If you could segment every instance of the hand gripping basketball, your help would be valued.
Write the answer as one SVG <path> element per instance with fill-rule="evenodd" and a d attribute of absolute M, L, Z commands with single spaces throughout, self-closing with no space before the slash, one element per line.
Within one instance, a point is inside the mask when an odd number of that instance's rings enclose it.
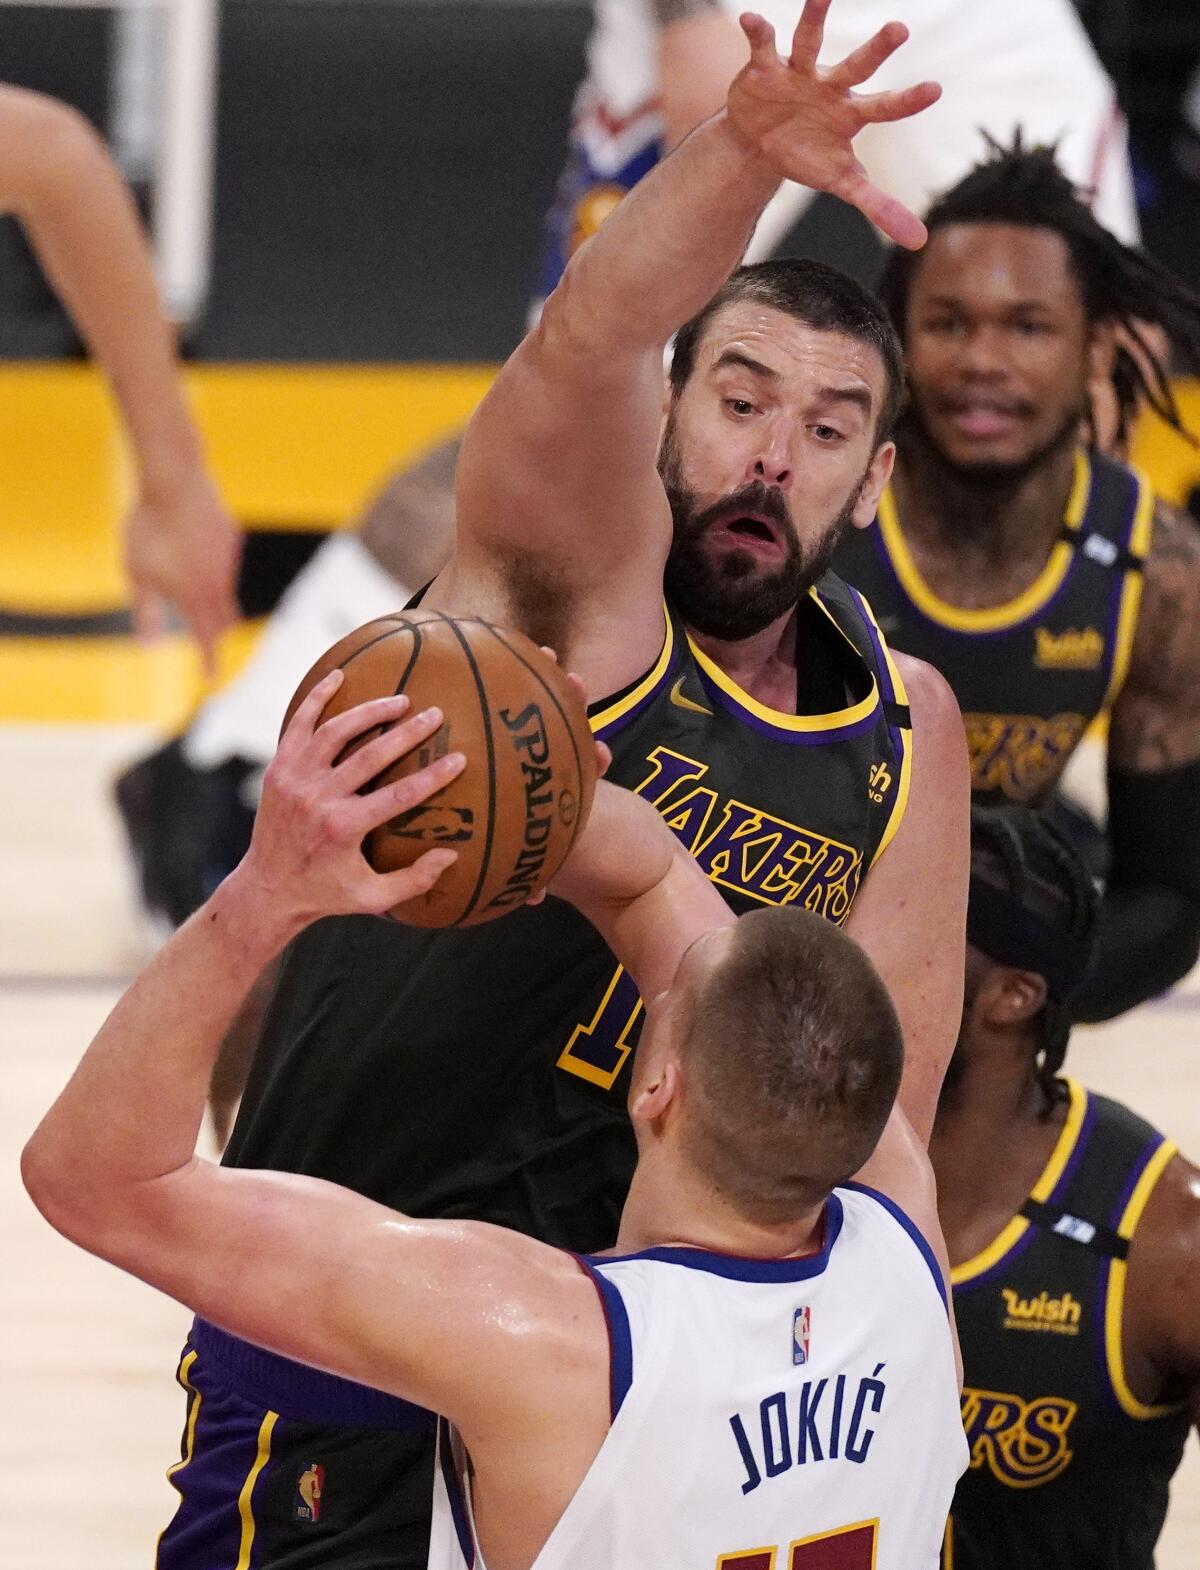
<path fill-rule="evenodd" d="M 343 683 L 345 674 L 337 668 L 317 683 L 295 710 L 264 778 L 262 799 L 243 873 L 297 923 L 327 915 L 354 913 L 382 914 L 426 895 L 458 857 L 453 849 L 434 847 L 400 870 L 376 873 L 362 855 L 363 840 L 382 824 L 421 805 L 460 776 L 467 761 L 461 752 L 445 752 L 414 772 L 370 790 L 367 785 L 437 733 L 445 717 L 436 706 L 410 717 L 411 700 L 403 694 L 362 703 L 320 724 L 322 714 Z"/>
<path fill-rule="evenodd" d="M 427 850 L 454 847 L 457 863 L 425 895 L 393 914 L 408 924 L 435 927 L 466 926 L 495 919 L 530 902 L 551 879 L 577 839 L 590 808 L 597 772 L 597 754 L 580 688 L 546 654 L 521 634 L 478 618 L 454 617 L 422 607 L 383 617 L 354 630 L 324 654 L 301 683 L 288 713 L 291 718 L 329 671 L 340 668 L 346 680 L 324 705 L 322 729 L 355 705 L 384 694 L 405 693 L 418 710 L 437 705 L 445 720 L 424 746 L 368 777 L 375 792 L 453 749 L 468 761 L 450 785 L 407 809 L 384 816 L 364 839 L 363 853 L 377 872 L 412 866 Z M 364 739 L 348 746 L 373 746 Z"/>

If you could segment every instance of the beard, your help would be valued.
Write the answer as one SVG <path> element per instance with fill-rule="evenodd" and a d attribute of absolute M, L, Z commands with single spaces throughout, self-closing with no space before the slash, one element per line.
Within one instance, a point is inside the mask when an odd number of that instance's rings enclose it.
<path fill-rule="evenodd" d="M 659 472 L 671 507 L 674 539 L 663 571 L 666 596 L 688 626 L 704 635 L 733 642 L 754 636 L 793 608 L 825 571 L 850 523 L 865 477 L 865 471 L 842 508 L 808 551 L 801 543 L 780 490 L 759 481 L 749 483 L 702 510 L 684 483 L 672 424 L 668 422 L 659 459 Z M 754 551 L 734 548 L 714 562 L 702 549 L 705 536 L 712 523 L 743 510 L 771 520 L 784 544 L 786 557 L 775 569 L 765 569 Z"/>

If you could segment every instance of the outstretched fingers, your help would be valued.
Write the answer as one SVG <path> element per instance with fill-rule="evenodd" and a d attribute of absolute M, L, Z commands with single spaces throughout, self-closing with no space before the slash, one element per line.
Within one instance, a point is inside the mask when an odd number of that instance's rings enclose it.
<path fill-rule="evenodd" d="M 295 711 L 281 738 L 280 749 L 291 751 L 304 746 L 312 737 L 317 730 L 322 712 L 344 679 L 344 672 L 339 668 L 330 672 L 313 687 Z"/>
<path fill-rule="evenodd" d="M 904 89 L 854 97 L 855 107 L 864 123 L 883 123 L 896 121 L 911 117 L 927 109 L 941 97 L 942 89 L 939 83 L 932 81 L 925 81 Z"/>
<path fill-rule="evenodd" d="M 909 36 L 909 30 L 902 22 L 894 21 L 884 25 L 866 42 L 854 50 L 840 62 L 829 69 L 825 74 L 826 81 L 837 88 L 851 88 L 865 82 L 896 52 Z"/>
<path fill-rule="evenodd" d="M 739 17 L 740 26 L 750 45 L 751 53 L 750 65 L 760 67 L 776 67 L 779 62 L 774 30 L 771 24 L 764 18 L 756 13 L 746 12 Z"/>
<path fill-rule="evenodd" d="M 907 249 L 918 250 L 924 245 L 928 236 L 924 223 L 899 201 L 878 188 L 867 179 L 860 166 L 858 173 L 848 177 L 833 193 L 860 211 L 893 242 Z"/>
<path fill-rule="evenodd" d="M 814 69 L 824 40 L 825 21 L 832 0 L 807 0 L 793 34 L 789 62 L 793 68 L 808 73 Z"/>

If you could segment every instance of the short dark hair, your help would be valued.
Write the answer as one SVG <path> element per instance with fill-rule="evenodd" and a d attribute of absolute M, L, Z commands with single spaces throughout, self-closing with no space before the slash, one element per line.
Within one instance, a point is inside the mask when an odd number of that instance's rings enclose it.
<path fill-rule="evenodd" d="M 1043 925 L 1074 940 L 1083 951 L 1093 949 L 1098 934 L 1100 902 L 1097 888 L 1078 851 L 1062 831 L 1042 814 L 1022 805 L 993 808 L 975 805 L 971 814 L 971 881 L 984 883 L 1007 893 Z M 1064 1062 L 1071 1026 L 1070 999 L 1049 992 L 1035 1030 L 1035 1063 L 1048 1111 L 1059 1098 L 1058 1076 Z"/>
<path fill-rule="evenodd" d="M 1143 398 L 1165 422 L 1190 441 L 1168 378 L 1168 366 L 1155 354 L 1137 328 L 1139 320 L 1162 327 L 1179 361 L 1193 371 L 1200 370 L 1200 296 L 1181 283 L 1169 270 L 1139 250 L 1123 244 L 1096 220 L 1085 199 L 1058 165 L 1054 145 L 1026 145 L 1019 130 L 1008 147 L 985 135 L 988 153 L 959 183 L 939 197 L 924 217 L 930 235 L 945 226 L 969 223 L 993 223 L 1049 230 L 1064 239 L 1088 323 L 1111 322 L 1119 325 L 1141 352 L 1136 356 L 1119 344 L 1112 376 L 1118 411 L 1118 436 L 1124 441 Z M 906 342 L 908 299 L 921 254 L 895 249 L 890 253 L 878 287 L 900 337 Z"/>
<path fill-rule="evenodd" d="M 741 1214 L 770 1225 L 793 1218 L 859 1169 L 874 1151 L 900 1085 L 904 1054 L 901 1027 L 887 990 L 865 953 L 826 919 L 789 906 L 745 914 L 733 930 L 729 950 L 687 993 L 680 1003 L 681 1055 L 690 1092 L 683 1137 L 686 1156 Z"/>
<path fill-rule="evenodd" d="M 780 258 L 737 268 L 711 301 L 676 333 L 670 371 L 672 394 L 678 396 L 693 372 L 697 345 L 714 316 L 725 306 L 740 300 L 751 300 L 786 313 L 816 330 L 838 332 L 872 346 L 881 357 L 885 372 L 884 398 L 876 423 L 876 442 L 882 442 L 890 436 L 904 392 L 904 361 L 899 339 L 880 300 L 856 281 L 839 270 L 817 261 L 794 258 Z"/>

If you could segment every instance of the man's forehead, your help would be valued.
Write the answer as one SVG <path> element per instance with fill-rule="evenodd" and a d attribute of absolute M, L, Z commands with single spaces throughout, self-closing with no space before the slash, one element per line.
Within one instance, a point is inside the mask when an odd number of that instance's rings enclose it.
<path fill-rule="evenodd" d="M 734 300 L 719 308 L 705 329 L 697 356 L 701 366 L 710 370 L 723 360 L 736 365 L 739 355 L 784 378 L 816 373 L 825 381 L 833 373 L 850 381 L 860 380 L 878 397 L 886 375 L 881 352 L 872 344 L 840 329 L 815 327 L 785 311 L 753 300 Z"/>
<path fill-rule="evenodd" d="M 1069 249 L 1063 236 L 1048 228 L 1009 223 L 961 223 L 942 226 L 933 232 L 916 271 L 913 293 L 950 299 L 991 296 L 1059 304 L 1079 299 L 1078 285 L 1073 275 Z"/>

